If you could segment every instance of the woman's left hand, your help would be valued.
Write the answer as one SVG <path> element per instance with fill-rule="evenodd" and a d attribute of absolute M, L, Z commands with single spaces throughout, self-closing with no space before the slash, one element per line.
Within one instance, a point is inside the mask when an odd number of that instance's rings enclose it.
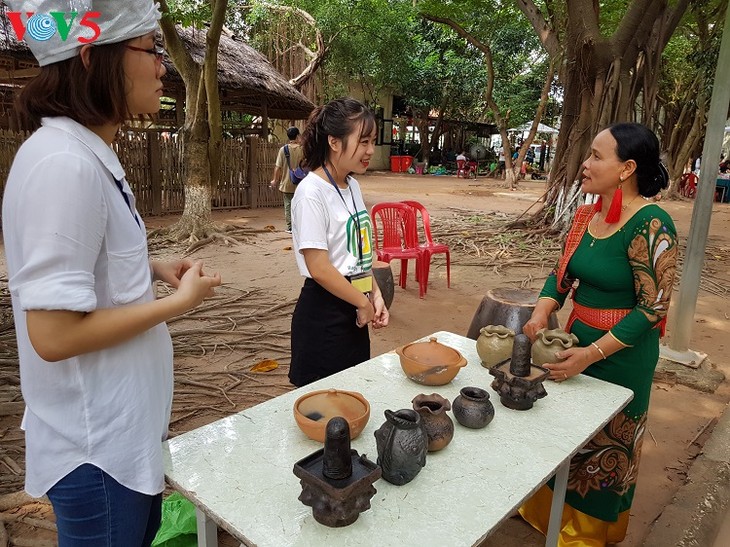
<path fill-rule="evenodd" d="M 557 351 L 556 356 L 564 360 L 557 363 L 545 363 L 542 366 L 550 371 L 549 379 L 560 382 L 564 381 L 583 372 L 588 366 L 595 362 L 594 357 L 589 347 L 573 347 L 558 353 Z"/>
<path fill-rule="evenodd" d="M 372 302 L 375 309 L 375 315 L 371 325 L 375 329 L 381 328 L 387 326 L 389 321 L 389 312 L 385 304 L 382 294 L 378 292 L 373 297 Z"/>
<path fill-rule="evenodd" d="M 150 261 L 154 276 L 154 279 L 162 281 L 177 289 L 184 274 L 194 263 L 192 259 L 185 258 L 185 259 L 170 261 L 160 261 L 154 260 Z"/>

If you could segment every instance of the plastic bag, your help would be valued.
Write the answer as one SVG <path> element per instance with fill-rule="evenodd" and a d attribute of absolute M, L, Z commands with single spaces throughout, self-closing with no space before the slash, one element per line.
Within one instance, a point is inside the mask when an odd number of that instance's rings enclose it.
<path fill-rule="evenodd" d="M 197 547 L 197 527 L 195 506 L 179 493 L 175 492 L 163 500 L 162 511 L 162 522 L 157 534 L 151 545 L 155 547 Z"/>

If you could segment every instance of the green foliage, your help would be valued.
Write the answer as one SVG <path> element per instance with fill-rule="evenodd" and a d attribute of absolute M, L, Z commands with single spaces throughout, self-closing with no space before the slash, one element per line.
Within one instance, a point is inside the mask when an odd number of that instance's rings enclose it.
<path fill-rule="evenodd" d="M 189 27 L 202 28 L 206 22 L 210 21 L 212 14 L 212 9 L 210 3 L 206 0 L 168 0 L 168 6 L 170 9 L 169 16 L 173 18 L 175 22 L 180 24 L 185 27 Z"/>

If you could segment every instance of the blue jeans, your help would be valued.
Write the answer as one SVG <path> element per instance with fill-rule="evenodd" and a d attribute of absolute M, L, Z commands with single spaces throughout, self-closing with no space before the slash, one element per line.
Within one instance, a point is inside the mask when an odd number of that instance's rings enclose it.
<path fill-rule="evenodd" d="M 58 530 L 58 547 L 148 547 L 154 539 L 161 522 L 162 494 L 153 496 L 142 494 L 124 487 L 98 467 L 87 463 L 80 466 L 63 478 L 50 489 L 47 494 L 53 506 Z"/>

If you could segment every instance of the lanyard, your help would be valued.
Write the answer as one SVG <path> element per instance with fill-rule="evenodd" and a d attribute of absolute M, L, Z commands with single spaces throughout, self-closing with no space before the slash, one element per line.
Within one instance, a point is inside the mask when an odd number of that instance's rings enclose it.
<path fill-rule="evenodd" d="M 351 197 L 354 210 L 354 214 L 350 212 L 346 201 L 334 179 L 324 164 L 323 163 L 322 167 L 330 182 L 335 188 L 345 207 L 351 220 L 352 220 L 356 227 L 358 247 L 359 265 L 362 266 L 363 260 L 363 246 L 361 228 L 357 207 L 354 198 L 354 193 L 350 190 Z"/>
<path fill-rule="evenodd" d="M 131 203 L 126 193 L 124 192 L 122 182 L 114 177 L 114 180 L 118 188 L 134 219 L 140 228 L 141 228 L 140 222 L 137 216 L 132 208 Z"/>

